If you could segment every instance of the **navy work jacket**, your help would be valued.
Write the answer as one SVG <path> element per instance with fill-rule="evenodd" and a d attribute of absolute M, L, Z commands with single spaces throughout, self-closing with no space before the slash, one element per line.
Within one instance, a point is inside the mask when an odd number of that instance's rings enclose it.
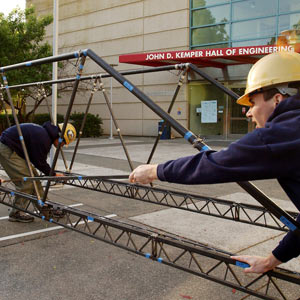
<path fill-rule="evenodd" d="M 20 124 L 21 129 L 24 140 L 29 157 L 30 161 L 35 167 L 46 175 L 49 175 L 50 171 L 50 167 L 47 161 L 47 156 L 55 139 L 59 137 L 59 128 L 49 122 L 45 122 L 42 126 L 36 124 L 30 123 L 26 123 Z M 12 150 L 16 152 L 20 157 L 25 158 L 16 125 L 4 130 L 0 138 L 0 142 L 6 145 Z"/>
<path fill-rule="evenodd" d="M 288 196 L 300 212 L 300 96 L 298 95 L 286 99 L 279 103 L 272 114 L 267 121 L 265 127 L 256 129 L 239 140 L 233 143 L 227 148 L 218 152 L 214 151 L 209 151 L 201 152 L 195 155 L 181 158 L 158 165 L 157 174 L 160 180 L 174 183 L 189 184 L 209 184 L 231 182 L 245 181 L 276 178 Z M 300 238 L 289 232 L 280 243 L 273 252 L 274 256 L 282 262 L 286 262 L 292 258 L 297 257 L 300 253 Z M 300 224 L 300 214 L 297 219 Z"/>

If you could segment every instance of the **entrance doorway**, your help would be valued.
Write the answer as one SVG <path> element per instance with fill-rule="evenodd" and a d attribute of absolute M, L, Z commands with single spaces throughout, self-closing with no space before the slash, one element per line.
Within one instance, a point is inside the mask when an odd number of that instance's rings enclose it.
<path fill-rule="evenodd" d="M 236 101 L 224 93 L 215 86 L 208 83 L 198 82 L 191 82 L 189 85 L 189 112 L 190 130 L 196 134 L 202 136 L 221 136 L 226 139 L 228 138 L 233 139 L 238 138 L 242 135 L 244 135 L 254 129 L 254 125 L 247 120 L 246 113 L 249 107 L 242 106 L 236 103 Z M 237 84 L 227 86 L 238 95 L 243 95 L 245 88 Z"/>
<path fill-rule="evenodd" d="M 236 101 L 231 98 L 232 97 L 227 96 L 228 106 L 228 122 L 227 135 L 230 137 L 234 137 L 237 135 L 243 135 L 247 133 L 252 131 L 254 128 L 254 124 L 248 120 L 246 116 L 247 110 L 248 112 L 248 107 L 237 104 Z M 243 95 L 245 91 L 245 88 L 241 87 L 240 87 L 233 86 L 229 87 L 232 91 L 239 95 Z"/>

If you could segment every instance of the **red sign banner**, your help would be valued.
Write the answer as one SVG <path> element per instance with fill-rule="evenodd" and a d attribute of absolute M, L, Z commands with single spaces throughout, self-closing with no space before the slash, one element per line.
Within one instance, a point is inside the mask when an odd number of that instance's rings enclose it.
<path fill-rule="evenodd" d="M 236 58 L 241 57 L 257 57 L 257 59 L 261 56 L 276 52 L 283 51 L 294 51 L 299 50 L 295 46 L 300 44 L 294 45 L 283 45 L 279 46 L 275 45 L 251 46 L 243 47 L 221 48 L 209 49 L 202 49 L 188 50 L 178 51 L 156 52 L 134 54 L 122 55 L 118 58 L 120 63 L 130 63 L 135 64 L 154 65 L 177 63 L 192 62 L 199 61 L 200 65 L 202 60 L 208 60 L 220 58 L 241 61 Z M 252 63 L 251 59 L 248 61 L 244 59 L 244 63 Z"/>

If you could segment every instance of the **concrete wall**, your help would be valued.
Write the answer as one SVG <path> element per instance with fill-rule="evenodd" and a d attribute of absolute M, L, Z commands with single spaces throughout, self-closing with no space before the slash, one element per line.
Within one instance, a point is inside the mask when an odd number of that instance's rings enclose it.
<path fill-rule="evenodd" d="M 189 0 L 103 0 L 99 1 L 91 0 L 59 0 L 59 53 L 64 53 L 81 49 L 90 48 L 110 64 L 118 64 L 116 69 L 120 71 L 131 69 L 139 69 L 143 67 L 127 64 L 119 64 L 118 57 L 123 54 L 171 50 L 184 50 L 189 49 Z M 148 136 L 157 134 L 157 125 L 159 118 L 117 82 L 113 81 L 113 109 L 123 134 Z M 129 80 L 135 84 L 160 106 L 167 109 L 176 87 L 178 80 L 178 71 L 171 71 L 130 76 Z M 173 116 L 187 128 L 188 108 L 186 86 L 183 85 L 173 109 Z M 110 130 L 110 116 L 102 93 L 96 93 L 90 112 L 99 114 L 103 120 L 104 133 L 109 134 Z M 35 5 L 38 15 L 52 14 L 53 8 L 53 0 L 27 0 L 27 5 Z M 91 92 L 86 91 L 81 93 L 76 97 L 74 110 L 78 112 L 85 110 L 85 105 Z M 84 75 L 104 72 L 101 68 L 91 61 L 87 61 L 84 71 Z M 58 113 L 64 113 L 68 103 L 70 94 L 66 93 L 58 101 Z M 47 31 L 47 40 L 52 44 L 52 24 Z M 104 81 L 108 94 L 110 91 L 110 79 Z M 67 75 L 65 71 L 61 76 L 74 76 L 74 70 Z M 40 111 L 46 110 L 42 107 Z"/>

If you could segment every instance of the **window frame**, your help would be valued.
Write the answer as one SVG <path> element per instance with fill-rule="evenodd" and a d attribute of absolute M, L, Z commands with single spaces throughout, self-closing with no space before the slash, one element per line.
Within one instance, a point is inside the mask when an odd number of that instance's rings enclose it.
<path fill-rule="evenodd" d="M 257 38 L 243 39 L 232 39 L 232 28 L 233 24 L 238 24 L 236 23 L 254 20 L 258 20 L 272 17 L 276 17 L 275 31 L 275 41 L 277 41 L 280 35 L 279 30 L 279 17 L 285 15 L 291 15 L 296 13 L 300 13 L 300 9 L 295 11 L 280 13 L 279 10 L 279 4 L 280 0 L 277 0 L 277 6 L 276 13 L 267 15 L 262 17 L 252 18 L 246 18 L 242 20 L 232 21 L 233 11 L 233 4 L 239 2 L 245 2 L 250 0 L 232 0 L 228 1 L 224 0 L 224 1 L 217 4 L 211 5 L 201 6 L 194 8 L 192 6 L 194 0 L 190 0 L 190 15 L 189 26 L 190 24 L 189 33 L 189 48 L 193 49 L 201 47 L 210 47 L 215 45 L 217 49 L 217 46 L 223 44 L 228 44 L 228 47 L 232 47 L 232 43 L 239 43 L 244 41 L 246 42 L 259 40 L 271 38 L 274 38 L 273 36 L 266 36 Z M 229 24 L 229 30 L 228 34 L 229 36 L 229 40 L 225 42 L 224 41 L 211 43 L 199 44 L 192 44 L 192 34 L 193 30 L 200 28 L 215 26 L 222 25 L 226 25 Z M 230 14 L 229 15 L 230 18 L 228 22 L 220 22 L 211 24 L 207 24 L 198 26 L 192 26 L 193 22 L 193 12 L 197 10 L 208 9 L 214 7 L 222 6 L 225 5 L 229 5 Z"/>

